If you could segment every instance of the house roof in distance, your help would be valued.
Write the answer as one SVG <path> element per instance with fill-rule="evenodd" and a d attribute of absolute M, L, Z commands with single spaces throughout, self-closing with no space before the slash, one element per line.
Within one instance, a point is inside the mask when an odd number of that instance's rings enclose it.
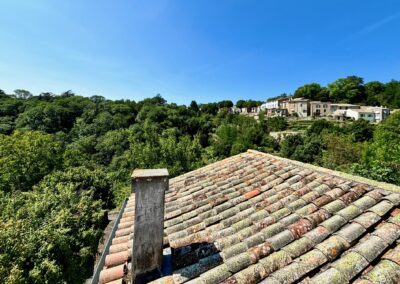
<path fill-rule="evenodd" d="M 378 182 L 250 150 L 243 153 L 212 164 L 172 179 L 165 197 L 165 248 L 172 251 L 172 272 L 155 281 L 159 283 L 341 283 L 355 282 L 359 284 L 382 283 L 399 283 L 400 275 L 400 187 Z M 122 283 L 128 279 L 134 217 L 134 195 L 131 195 L 120 222 L 100 278 L 101 283 Z"/>

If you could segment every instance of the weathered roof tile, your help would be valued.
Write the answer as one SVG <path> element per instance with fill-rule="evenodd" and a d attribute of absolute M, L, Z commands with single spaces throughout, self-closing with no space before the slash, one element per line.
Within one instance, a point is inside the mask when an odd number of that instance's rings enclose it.
<path fill-rule="evenodd" d="M 296 258 L 308 251 L 315 245 L 313 241 L 307 237 L 303 237 L 299 239 L 294 241 L 282 248 L 282 250 L 286 251 L 291 257 L 292 258 Z"/>
<path fill-rule="evenodd" d="M 389 244 L 393 243 L 396 240 L 400 237 L 400 232 L 399 227 L 393 224 L 384 222 L 383 224 L 382 222 L 374 232 L 373 235 L 375 235 L 379 237 L 385 241 Z"/>
<path fill-rule="evenodd" d="M 383 216 L 391 209 L 393 208 L 393 203 L 389 202 L 391 201 L 384 200 L 367 210 L 373 212 L 377 214 L 382 217 Z"/>
<path fill-rule="evenodd" d="M 253 283 L 257 283 L 261 280 L 266 277 L 266 272 L 264 268 L 261 264 L 257 263 L 255 264 L 250 266 L 236 273 L 234 276 L 236 280 L 236 283 L 241 284 Z"/>
<path fill-rule="evenodd" d="M 348 221 L 349 221 L 357 216 L 362 213 L 362 210 L 358 207 L 354 205 L 350 205 L 336 213 L 338 215 L 342 217 Z"/>
<path fill-rule="evenodd" d="M 330 231 L 324 227 L 323 226 L 319 226 L 304 235 L 304 237 L 306 237 L 308 238 L 316 244 L 320 243 L 322 241 L 327 238 L 330 234 Z"/>
<path fill-rule="evenodd" d="M 291 262 L 292 260 L 290 256 L 287 252 L 283 251 L 280 251 L 273 253 L 265 258 L 259 260 L 259 263 L 263 266 L 265 270 L 267 275 L 268 275 L 277 270 L 285 266 Z"/>
<path fill-rule="evenodd" d="M 307 232 L 310 231 L 313 227 L 313 225 L 309 220 L 305 219 L 300 219 L 300 220 L 293 224 L 288 226 L 288 229 L 294 237 L 296 239 L 301 238 L 299 237 L 303 235 Z"/>
<path fill-rule="evenodd" d="M 365 212 L 353 220 L 353 222 L 355 222 L 361 225 L 366 229 L 367 229 L 378 222 L 381 218 L 378 214 L 371 212 Z"/>
<path fill-rule="evenodd" d="M 354 202 L 353 204 L 359 208 L 363 211 L 364 211 L 369 208 L 376 204 L 376 200 L 371 197 L 367 196 L 364 196 Z"/>
<path fill-rule="evenodd" d="M 371 271 L 361 277 L 374 283 L 396 284 L 400 282 L 400 266 L 393 262 L 388 260 L 381 260 Z"/>
<path fill-rule="evenodd" d="M 315 284 L 341 284 L 346 283 L 348 282 L 345 277 L 341 272 L 334 268 L 330 268 L 310 280 L 310 283 Z"/>
<path fill-rule="evenodd" d="M 352 250 L 353 250 L 361 255 L 365 258 L 370 262 L 371 262 L 375 259 L 385 250 L 387 246 L 384 241 L 383 242 L 381 238 L 374 236 L 369 236 L 364 240 L 356 245 Z"/>
<path fill-rule="evenodd" d="M 294 240 L 294 237 L 292 233 L 288 230 L 285 230 L 273 236 L 267 240 L 272 246 L 275 249 L 273 250 L 277 250 L 288 244 Z"/>
<path fill-rule="evenodd" d="M 333 267 L 339 271 L 344 276 L 347 281 L 349 281 L 352 279 L 365 268 L 367 267 L 369 263 L 368 262 L 363 256 L 358 253 L 354 252 L 349 252 L 343 256 L 338 260 L 332 264 L 332 268 Z"/>
<path fill-rule="evenodd" d="M 322 208 L 326 210 L 331 214 L 333 214 L 342 209 L 346 207 L 346 205 L 343 201 L 339 200 L 335 200 L 335 201 L 329 203 L 323 206 Z"/>
<path fill-rule="evenodd" d="M 338 215 L 334 215 L 323 222 L 319 225 L 325 228 L 330 232 L 335 232 L 345 224 L 347 223 L 347 220 L 344 218 Z"/>
<path fill-rule="evenodd" d="M 345 239 L 347 242 L 351 243 L 360 237 L 366 230 L 364 227 L 357 223 L 351 223 L 344 227 L 336 233 L 338 235 Z"/>
<path fill-rule="evenodd" d="M 232 257 L 225 260 L 225 264 L 226 264 L 230 272 L 235 273 L 247 267 L 251 264 L 253 263 L 251 255 L 246 251 L 238 255 Z"/>
<path fill-rule="evenodd" d="M 400 244 L 393 249 L 392 249 L 385 253 L 385 255 L 381 258 L 383 259 L 387 259 L 393 262 L 394 262 L 400 266 Z"/>
<path fill-rule="evenodd" d="M 200 279 L 203 283 L 207 284 L 211 284 L 220 282 L 226 279 L 232 275 L 232 274 L 229 270 L 227 265 L 226 264 L 222 264 L 207 271 L 200 275 Z"/>
<path fill-rule="evenodd" d="M 316 246 L 315 248 L 322 252 L 329 260 L 333 260 L 338 257 L 341 253 L 350 247 L 350 245 L 348 241 L 341 237 L 337 235 L 334 235 Z"/>

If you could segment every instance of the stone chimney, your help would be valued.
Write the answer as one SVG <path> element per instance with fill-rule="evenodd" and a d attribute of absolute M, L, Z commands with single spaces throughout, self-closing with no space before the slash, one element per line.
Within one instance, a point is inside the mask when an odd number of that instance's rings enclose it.
<path fill-rule="evenodd" d="M 165 199 L 165 191 L 168 190 L 168 169 L 153 169 L 147 170 L 135 169 L 132 175 L 132 191 L 135 192 L 135 217 L 133 243 L 132 256 L 132 279 L 133 283 L 142 283 L 141 278 L 147 278 L 146 275 L 157 272 L 161 267 L 163 255 L 164 205 Z"/>

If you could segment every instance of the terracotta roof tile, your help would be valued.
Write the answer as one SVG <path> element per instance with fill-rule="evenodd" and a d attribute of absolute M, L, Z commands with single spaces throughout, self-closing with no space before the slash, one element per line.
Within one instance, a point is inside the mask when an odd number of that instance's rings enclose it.
<path fill-rule="evenodd" d="M 393 262 L 394 262 L 400 266 L 400 244 L 393 249 L 390 250 L 381 258 L 386 259 L 387 259 Z"/>
<path fill-rule="evenodd" d="M 173 274 L 165 276 L 153 283 L 295 283 L 345 283 L 351 281 L 358 283 L 377 283 L 386 277 L 393 283 L 400 282 L 400 249 L 393 244 L 400 239 L 400 195 L 379 187 L 375 183 L 367 184 L 342 174 L 254 151 L 248 151 L 171 179 L 165 199 L 165 245 L 172 249 Z M 102 272 L 102 281 L 125 280 L 131 253 L 134 219 L 134 195 L 131 196 L 120 221 Z"/>
<path fill-rule="evenodd" d="M 369 236 L 368 238 L 361 242 L 356 245 L 352 250 L 353 250 L 361 255 L 370 262 L 371 262 L 381 254 L 386 248 L 387 247 L 385 243 L 381 238 L 374 236 Z"/>
<path fill-rule="evenodd" d="M 384 222 L 381 224 L 380 224 L 373 234 L 379 237 L 388 243 L 392 243 L 400 237 L 400 231 L 399 227 L 393 224 Z"/>
<path fill-rule="evenodd" d="M 106 256 L 105 261 L 105 266 L 110 267 L 122 264 L 130 260 L 132 251 L 128 250 L 124 250 L 126 251 L 121 251 L 113 253 L 112 252 Z"/>
<path fill-rule="evenodd" d="M 364 227 L 357 223 L 352 223 L 347 225 L 337 232 L 337 235 L 343 238 L 348 242 L 351 243 L 353 242 L 362 236 L 366 231 L 366 230 Z"/>
<path fill-rule="evenodd" d="M 356 222 L 361 225 L 366 229 L 367 229 L 378 222 L 381 218 L 380 216 L 375 213 L 371 212 L 365 212 L 353 220 L 353 222 Z"/>
<path fill-rule="evenodd" d="M 350 243 L 345 239 L 340 236 L 336 235 L 335 235 L 317 245 L 316 246 L 315 248 L 322 252 L 329 260 L 333 260 L 338 257 L 341 253 L 350 247 Z"/>
<path fill-rule="evenodd" d="M 390 283 L 395 284 L 400 282 L 400 266 L 395 263 L 388 260 L 382 260 L 370 271 L 366 274 L 362 276 L 362 279 L 364 279 L 371 282 L 368 283 Z"/>
<path fill-rule="evenodd" d="M 128 271 L 126 264 L 122 264 L 102 271 L 100 274 L 99 284 L 100 283 L 106 283 L 123 278 L 127 273 Z"/>
<path fill-rule="evenodd" d="M 339 271 L 344 277 L 347 281 L 349 281 L 353 278 L 365 268 L 369 265 L 368 261 L 360 254 L 355 252 L 349 252 L 342 257 L 334 263 L 332 264 L 332 268 L 333 267 Z"/>
<path fill-rule="evenodd" d="M 346 283 L 348 282 L 344 275 L 338 270 L 334 268 L 331 268 L 316 276 L 315 278 L 311 279 L 309 283 L 316 284 L 341 284 Z"/>

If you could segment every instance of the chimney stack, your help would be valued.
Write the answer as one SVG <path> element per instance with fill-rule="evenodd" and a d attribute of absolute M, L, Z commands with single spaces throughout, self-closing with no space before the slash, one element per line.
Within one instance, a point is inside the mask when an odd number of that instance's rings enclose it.
<path fill-rule="evenodd" d="M 164 206 L 165 198 L 165 191 L 168 190 L 168 169 L 153 169 L 147 170 L 137 169 L 132 172 L 132 191 L 135 192 L 135 218 L 132 257 L 132 279 L 133 283 L 139 283 L 143 281 L 139 280 L 155 270 L 161 268 L 163 255 Z"/>

